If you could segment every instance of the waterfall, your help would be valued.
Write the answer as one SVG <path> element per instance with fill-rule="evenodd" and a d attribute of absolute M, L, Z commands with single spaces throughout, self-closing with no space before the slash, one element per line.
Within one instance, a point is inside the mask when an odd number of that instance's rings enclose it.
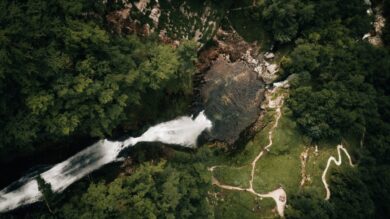
<path fill-rule="evenodd" d="M 206 129 L 210 130 L 212 124 L 210 120 L 208 120 L 203 111 L 193 120 L 193 119 L 189 117 L 181 117 L 175 120 L 170 121 L 159 124 L 148 129 L 142 136 L 135 138 L 131 137 L 124 141 L 124 146 L 133 145 L 139 142 L 162 142 L 168 144 L 174 144 L 183 146 L 188 147 L 196 147 L 196 141 L 201 132 Z"/>
<path fill-rule="evenodd" d="M 207 119 L 203 111 L 194 119 L 190 117 L 182 117 L 150 127 L 146 132 L 139 137 L 131 137 L 123 141 L 117 141 L 101 140 L 64 161 L 55 165 L 55 166 L 39 175 L 47 182 L 51 184 L 53 192 L 60 192 L 76 181 L 88 174 L 98 169 L 104 165 L 112 162 L 118 159 L 118 155 L 122 149 L 136 145 L 139 142 L 160 142 L 168 144 L 174 144 L 186 147 L 196 147 L 196 141 L 199 135 L 205 130 L 210 130 L 212 126 L 211 121 Z M 0 191 L 0 212 L 5 212 L 16 208 L 20 206 L 33 203 L 41 200 L 42 196 L 34 176 L 31 176 L 28 180 L 19 187 L 13 190 L 13 186 L 9 186 Z M 19 181 L 26 181 L 26 178 L 23 178 Z"/>

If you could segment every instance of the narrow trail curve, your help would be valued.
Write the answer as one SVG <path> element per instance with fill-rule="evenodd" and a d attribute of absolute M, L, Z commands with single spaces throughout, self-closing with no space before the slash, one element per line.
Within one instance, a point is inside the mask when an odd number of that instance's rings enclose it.
<path fill-rule="evenodd" d="M 327 165 L 322 175 L 322 181 L 325 187 L 326 193 L 326 195 L 325 200 L 329 200 L 330 198 L 331 193 L 330 192 L 328 183 L 326 181 L 326 175 L 329 167 L 332 161 L 338 166 L 340 166 L 342 163 L 341 150 L 345 153 L 348 158 L 350 166 L 352 166 L 353 168 L 354 165 L 348 152 L 341 143 L 340 145 L 337 145 L 338 159 L 337 161 L 335 157 L 332 156 L 328 158 Z"/>
<path fill-rule="evenodd" d="M 266 194 L 262 194 L 258 193 L 253 189 L 253 185 L 255 169 L 257 161 L 259 160 L 264 153 L 265 150 L 269 150 L 273 143 L 272 139 L 273 131 L 277 127 L 282 114 L 281 109 L 283 105 L 283 97 L 279 98 L 276 105 L 274 101 L 270 101 L 269 108 L 276 108 L 276 117 L 275 122 L 271 129 L 268 133 L 269 144 L 263 148 L 251 163 L 251 178 L 249 182 L 249 188 L 244 188 L 240 187 L 221 184 L 214 176 L 213 173 L 214 169 L 223 166 L 214 166 L 207 168 L 212 174 L 212 184 L 224 189 L 231 190 L 240 191 L 244 191 L 249 192 L 261 198 L 273 198 L 276 203 L 277 211 L 280 216 L 284 218 L 284 210 L 286 205 L 287 197 L 285 190 L 283 188 L 279 188 Z"/>
<path fill-rule="evenodd" d="M 251 164 L 252 168 L 251 173 L 251 180 L 249 181 L 250 189 L 253 189 L 253 185 L 254 175 L 256 164 L 257 162 L 264 153 L 264 150 L 267 150 L 267 152 L 272 145 L 273 144 L 273 140 L 272 137 L 274 129 L 278 126 L 278 123 L 281 116 L 281 106 L 283 105 L 283 101 L 281 101 L 276 110 L 276 117 L 275 122 L 268 134 L 269 143 L 256 157 Z"/>

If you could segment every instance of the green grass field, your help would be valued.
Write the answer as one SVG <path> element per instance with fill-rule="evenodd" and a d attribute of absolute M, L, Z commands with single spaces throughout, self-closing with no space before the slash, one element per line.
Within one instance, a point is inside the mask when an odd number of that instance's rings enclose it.
<path fill-rule="evenodd" d="M 273 131 L 273 144 L 269 152 L 264 155 L 257 163 L 255 172 L 254 189 L 259 192 L 264 193 L 277 189 L 281 184 L 287 193 L 295 192 L 299 187 L 301 166 L 299 157 L 301 152 L 304 150 L 305 146 L 304 141 L 297 129 L 296 125 L 288 115 L 283 115 L 279 121 L 278 127 Z M 286 110 L 284 110 L 284 114 L 286 114 Z"/>
<path fill-rule="evenodd" d="M 251 166 L 250 165 L 246 165 L 246 166 L 235 168 L 233 168 L 225 166 L 218 168 L 217 167 L 214 171 L 214 175 L 221 183 L 234 186 L 238 186 L 245 187 L 245 188 L 249 187 L 249 183 L 251 170 Z"/>
<path fill-rule="evenodd" d="M 277 188 L 281 185 L 287 193 L 287 197 L 303 190 L 313 193 L 321 198 L 325 198 L 325 189 L 321 179 L 322 174 L 326 166 L 327 161 L 330 156 L 338 157 L 336 147 L 340 142 L 336 140 L 332 141 L 322 142 L 318 144 L 319 152 L 315 153 L 315 148 L 310 146 L 306 166 L 306 172 L 311 179 L 302 187 L 300 186 L 301 176 L 301 167 L 300 154 L 309 147 L 310 141 L 300 133 L 296 124 L 291 117 L 291 113 L 289 109 L 285 107 L 277 128 L 273 131 L 273 144 L 268 153 L 266 153 L 258 160 L 255 171 L 254 184 L 254 191 L 261 193 L 267 193 Z M 251 169 L 250 164 L 258 154 L 268 143 L 268 133 L 274 122 L 274 111 L 268 111 L 264 118 L 268 122 L 264 129 L 257 134 L 254 139 L 248 142 L 243 150 L 233 156 L 221 156 L 217 159 L 220 163 L 213 163 L 224 167 L 214 169 L 214 176 L 223 184 L 245 188 L 249 186 L 250 173 Z M 215 214 L 215 218 L 273 218 L 278 216 L 271 210 L 276 206 L 272 199 L 257 200 L 255 196 L 247 192 L 231 191 L 213 187 L 214 192 L 219 192 L 220 198 L 214 202 Z M 348 158 L 342 153 L 343 164 L 339 167 L 333 164 L 330 168 L 327 176 L 330 176 L 332 171 L 343 171 L 347 166 Z M 348 142 L 345 143 L 348 151 Z M 242 166 L 242 168 L 236 168 Z"/>
<path fill-rule="evenodd" d="M 306 185 L 304 189 L 308 191 L 312 192 L 320 197 L 325 197 L 325 189 L 323 183 L 321 179 L 323 172 L 326 167 L 327 162 L 330 156 L 334 156 L 338 160 L 338 154 L 336 148 L 337 144 L 331 143 L 319 145 L 318 155 L 314 154 L 314 149 L 310 150 L 309 157 L 308 156 L 307 166 L 306 170 L 310 177 L 310 182 Z M 342 159 L 342 165 L 338 166 L 332 163 L 327 174 L 327 180 L 333 171 L 342 171 L 349 166 L 347 157 L 342 151 L 341 155 Z M 347 149 L 349 152 L 348 148 Z"/>
<path fill-rule="evenodd" d="M 247 192 L 228 191 L 216 189 L 219 195 L 216 200 L 213 201 L 216 203 L 215 210 L 215 218 L 220 219 L 244 219 L 273 218 L 277 218 L 277 214 L 273 210 L 275 204 L 273 200 L 269 198 L 262 199 L 256 198 L 251 194 Z"/>
<path fill-rule="evenodd" d="M 265 126 L 262 131 L 256 134 L 253 139 L 248 142 L 245 146 L 243 150 L 233 156 L 230 160 L 231 163 L 232 161 L 235 165 L 240 166 L 248 164 L 250 164 L 253 160 L 268 143 L 269 143 L 268 138 L 268 133 L 274 123 L 273 119 L 274 119 L 275 112 L 273 111 L 268 111 L 264 117 L 263 118 L 263 122 Z"/>
<path fill-rule="evenodd" d="M 243 146 L 242 150 L 235 151 L 229 154 L 223 153 L 222 152 L 222 156 L 216 156 L 212 159 L 208 161 L 210 166 L 217 165 L 224 165 L 232 167 L 238 167 L 246 165 L 250 165 L 252 161 L 258 154 L 268 143 L 268 132 L 272 126 L 274 122 L 273 120 L 275 112 L 271 110 L 264 115 L 263 120 L 264 127 L 262 131 L 258 133 L 249 141 Z M 214 148 L 213 150 L 219 150 Z"/>

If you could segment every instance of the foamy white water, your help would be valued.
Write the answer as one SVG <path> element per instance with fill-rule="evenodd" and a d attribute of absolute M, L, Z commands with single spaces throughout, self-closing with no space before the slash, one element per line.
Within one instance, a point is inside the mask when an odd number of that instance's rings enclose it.
<path fill-rule="evenodd" d="M 116 141 L 101 140 L 66 160 L 54 166 L 50 169 L 39 175 L 48 183 L 50 183 L 54 192 L 60 192 L 79 179 L 103 166 L 116 160 L 121 150 L 126 147 L 133 146 L 139 142 L 154 142 L 158 141 L 163 143 L 181 145 L 185 147 L 196 147 L 196 141 L 199 135 L 205 130 L 210 130 L 212 126 L 211 121 L 207 119 L 203 111 L 194 119 L 187 117 L 181 117 L 177 119 L 159 124 L 150 128 L 142 135 L 136 138 L 131 137 L 122 142 Z M 20 206 L 33 203 L 38 201 L 43 197 L 38 188 L 38 185 L 34 177 L 13 191 L 8 186 L 0 191 L 0 212 L 5 212 L 16 208 Z"/>
<path fill-rule="evenodd" d="M 175 120 L 170 121 L 159 124 L 148 129 L 144 134 L 139 137 L 135 138 L 131 137 L 124 141 L 124 146 L 133 145 L 139 142 L 162 142 L 168 144 L 174 144 L 183 146 L 188 147 L 195 147 L 198 136 L 206 129 L 210 130 L 212 126 L 211 120 L 208 120 L 203 111 L 193 120 L 193 119 L 189 117 L 181 117 Z"/>

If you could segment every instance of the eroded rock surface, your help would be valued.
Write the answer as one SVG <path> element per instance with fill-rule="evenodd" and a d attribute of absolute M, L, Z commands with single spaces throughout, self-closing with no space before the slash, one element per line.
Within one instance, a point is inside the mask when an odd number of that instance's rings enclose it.
<path fill-rule="evenodd" d="M 205 84 L 201 93 L 207 117 L 213 122 L 213 129 L 211 133 L 211 137 L 216 140 L 224 141 L 232 145 L 238 138 L 241 132 L 252 124 L 258 117 L 261 111 L 260 105 L 264 97 L 264 84 L 255 71 L 248 66 L 245 62 L 239 61 L 231 63 L 221 55 L 213 64 L 205 75 Z"/>
<path fill-rule="evenodd" d="M 204 75 L 200 94 L 206 114 L 214 123 L 213 129 L 211 135 L 213 139 L 225 142 L 231 145 L 239 138 L 242 132 L 253 128 L 260 119 L 262 110 L 261 105 L 264 99 L 265 85 L 273 83 L 278 76 L 279 65 L 275 60 L 275 53 L 262 51 L 258 42 L 248 43 L 233 29 L 228 27 L 220 27 L 213 38 L 213 42 L 207 47 L 200 51 L 197 66 L 198 71 L 200 75 Z"/>

